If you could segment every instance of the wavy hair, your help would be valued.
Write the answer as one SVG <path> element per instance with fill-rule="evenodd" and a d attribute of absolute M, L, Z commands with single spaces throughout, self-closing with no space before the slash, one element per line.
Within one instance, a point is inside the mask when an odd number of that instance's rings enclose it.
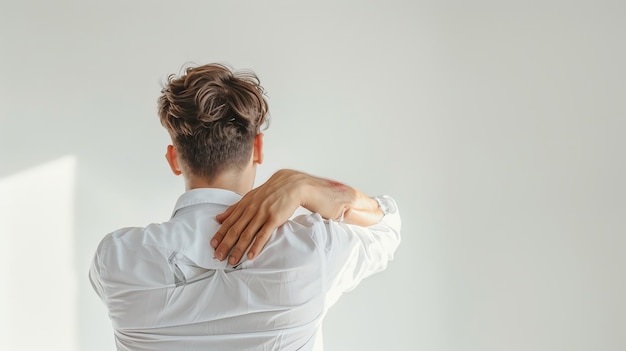
<path fill-rule="evenodd" d="M 243 169 L 250 160 L 254 138 L 268 121 L 268 106 L 259 79 L 253 72 L 247 71 L 236 72 L 221 64 L 209 64 L 201 66 L 187 68 L 181 76 L 170 75 L 158 101 L 158 112 L 162 125 L 167 129 L 182 160 L 187 171 L 195 175 L 211 179 L 223 170 L 231 168 Z"/>

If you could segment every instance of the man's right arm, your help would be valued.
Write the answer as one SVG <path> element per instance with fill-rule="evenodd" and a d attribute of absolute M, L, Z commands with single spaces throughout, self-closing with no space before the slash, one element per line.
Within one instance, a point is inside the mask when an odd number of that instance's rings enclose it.
<path fill-rule="evenodd" d="M 264 246 L 276 228 L 286 222 L 299 206 L 303 207 L 328 219 L 341 220 L 345 223 L 366 227 L 380 222 L 384 214 L 376 200 L 351 187 L 332 180 L 316 177 L 293 170 L 282 170 L 277 172 L 264 184 L 246 194 L 239 202 L 217 217 L 222 225 L 210 243 L 216 250 L 216 259 L 225 259 L 228 252 L 232 249 L 229 259 L 229 264 L 236 264 L 241 258 L 246 249 L 252 244 L 248 254 L 248 259 L 253 259 Z"/>

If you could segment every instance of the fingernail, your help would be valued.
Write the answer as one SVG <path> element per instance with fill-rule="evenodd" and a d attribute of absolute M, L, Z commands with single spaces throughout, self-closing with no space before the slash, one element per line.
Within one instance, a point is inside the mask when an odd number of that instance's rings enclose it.
<path fill-rule="evenodd" d="M 212 239 L 210 243 L 210 245 L 214 248 L 218 247 L 217 246 L 217 239 Z"/>
<path fill-rule="evenodd" d="M 234 256 L 230 256 L 229 261 L 228 261 L 230 265 L 234 265 L 236 262 L 237 261 L 235 257 Z"/>
<path fill-rule="evenodd" d="M 247 255 L 248 259 L 253 259 L 255 255 L 254 254 L 251 250 Z"/>
<path fill-rule="evenodd" d="M 223 257 L 222 253 L 218 252 L 215 253 L 215 258 L 220 261 L 224 258 Z"/>

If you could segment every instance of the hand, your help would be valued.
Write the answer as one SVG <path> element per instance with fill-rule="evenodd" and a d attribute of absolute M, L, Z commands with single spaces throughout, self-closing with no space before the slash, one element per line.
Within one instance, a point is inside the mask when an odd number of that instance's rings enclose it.
<path fill-rule="evenodd" d="M 228 208 L 224 213 L 218 215 L 216 219 L 222 224 L 211 240 L 211 244 L 215 251 L 215 257 L 220 260 L 224 260 L 232 248 L 228 263 L 233 265 L 239 262 L 246 249 L 252 244 L 248 254 L 248 259 L 255 258 L 270 238 L 275 229 L 286 222 L 300 205 L 326 219 L 343 219 L 345 223 L 366 226 L 379 222 L 383 216 L 376 201 L 356 189 L 331 180 L 315 177 L 292 170 L 280 170 L 261 186 L 249 192 L 237 203 Z"/>
<path fill-rule="evenodd" d="M 215 257 L 220 260 L 224 260 L 232 247 L 229 259 L 229 264 L 233 265 L 239 262 L 246 249 L 253 243 L 248 253 L 248 259 L 253 259 L 265 245 L 276 228 L 286 222 L 301 204 L 303 182 L 306 175 L 293 170 L 282 170 L 277 172 L 265 183 L 259 187 L 250 191 L 238 202 L 216 217 L 217 221 L 222 224 L 211 240 L 211 244 L 215 251 Z"/>

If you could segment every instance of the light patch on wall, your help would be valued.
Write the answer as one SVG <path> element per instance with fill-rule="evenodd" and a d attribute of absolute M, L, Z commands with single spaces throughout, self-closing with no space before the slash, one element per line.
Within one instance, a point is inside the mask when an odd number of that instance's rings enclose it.
<path fill-rule="evenodd" d="M 77 312 L 76 308 L 77 288 L 74 265 L 74 196 L 76 160 L 74 156 L 67 156 L 25 171 L 0 179 L 0 276 L 2 280 L 0 287 L 0 350 L 77 350 Z"/>

